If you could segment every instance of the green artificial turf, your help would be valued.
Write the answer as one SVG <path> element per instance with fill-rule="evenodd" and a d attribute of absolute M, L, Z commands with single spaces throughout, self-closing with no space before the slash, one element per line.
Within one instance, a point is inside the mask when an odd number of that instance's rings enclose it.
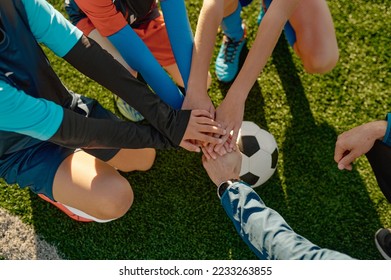
<path fill-rule="evenodd" d="M 380 191 L 366 158 L 362 157 L 355 162 L 353 171 L 339 171 L 333 159 L 334 147 L 338 134 L 357 125 L 376 119 L 383 119 L 391 107 L 391 80 L 390 76 L 391 58 L 391 10 L 388 1 L 335 0 L 328 1 L 333 17 L 340 50 L 340 59 L 338 65 L 331 73 L 324 75 L 313 75 L 305 73 L 300 61 L 282 36 L 271 58 L 249 94 L 244 119 L 254 122 L 271 132 L 276 138 L 279 148 L 278 168 L 273 177 L 264 185 L 256 189 L 267 205 L 280 212 L 294 230 L 320 246 L 341 251 L 359 259 L 382 259 L 374 244 L 374 234 L 379 227 L 391 227 L 391 206 Z M 201 165 L 201 155 L 181 150 L 158 151 L 155 165 L 149 172 L 136 172 L 123 174 L 130 182 L 135 192 L 135 201 L 131 209 L 123 218 L 106 224 L 90 223 L 86 224 L 73 221 L 51 205 L 41 200 L 29 191 L 1 183 L 0 194 L 0 206 L 17 215 L 25 222 L 32 225 L 40 236 L 57 247 L 65 259 L 256 259 L 254 255 L 239 237 L 216 197 L 215 187 L 207 176 Z M 116 112 L 111 93 L 77 72 L 65 62 L 55 57 L 45 49 L 56 71 L 70 89 L 97 99 L 106 107 Z M 243 11 L 248 34 L 250 48 L 256 32 L 256 20 L 259 10 L 258 0 Z M 220 103 L 228 88 L 214 80 L 209 93 L 216 106 Z M 194 31 L 202 0 L 186 0 L 190 20 Z M 62 11 L 63 0 L 50 0 L 56 7 Z M 214 78 L 214 66 L 212 62 L 211 71 Z"/>

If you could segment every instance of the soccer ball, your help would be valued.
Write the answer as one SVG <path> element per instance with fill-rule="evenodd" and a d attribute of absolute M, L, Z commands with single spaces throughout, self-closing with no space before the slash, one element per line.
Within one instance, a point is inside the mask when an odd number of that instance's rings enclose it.
<path fill-rule="evenodd" d="M 240 179 L 255 188 L 265 183 L 274 173 L 277 167 L 278 153 L 278 148 L 274 136 L 254 123 L 249 121 L 243 121 L 239 134 L 237 143 L 240 151 L 242 154 L 242 162 L 240 174 Z"/>

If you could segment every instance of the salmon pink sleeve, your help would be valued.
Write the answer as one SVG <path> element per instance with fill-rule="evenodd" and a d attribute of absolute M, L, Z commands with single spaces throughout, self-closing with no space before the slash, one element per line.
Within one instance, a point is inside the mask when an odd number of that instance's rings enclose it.
<path fill-rule="evenodd" d="M 99 32 L 102 36 L 107 37 L 114 34 L 120 30 L 128 24 L 124 17 L 122 13 L 117 10 L 112 0 L 74 0 L 79 7 L 88 17 Z"/>

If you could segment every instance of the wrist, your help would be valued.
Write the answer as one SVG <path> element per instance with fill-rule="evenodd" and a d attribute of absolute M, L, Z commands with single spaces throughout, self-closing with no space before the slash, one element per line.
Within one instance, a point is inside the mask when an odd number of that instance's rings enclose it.
<path fill-rule="evenodd" d="M 247 95 L 240 92 L 234 91 L 228 91 L 226 96 L 224 99 L 224 101 L 229 102 L 231 102 L 231 104 L 245 104 L 247 97 Z"/>
<path fill-rule="evenodd" d="M 201 97 L 208 96 L 207 89 L 206 87 L 198 86 L 191 86 L 189 83 L 188 86 L 186 90 L 186 97 L 197 98 Z"/>
<path fill-rule="evenodd" d="M 234 183 L 239 182 L 244 182 L 239 179 L 241 178 L 234 178 L 221 182 L 217 187 L 217 194 L 220 200 L 221 198 L 227 189 L 231 187 Z"/>

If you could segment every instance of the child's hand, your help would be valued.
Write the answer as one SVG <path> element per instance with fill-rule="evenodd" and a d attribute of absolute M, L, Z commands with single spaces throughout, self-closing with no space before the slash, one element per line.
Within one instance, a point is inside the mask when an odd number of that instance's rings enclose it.
<path fill-rule="evenodd" d="M 221 127 L 213 118 L 213 117 L 208 111 L 204 110 L 192 110 L 189 122 L 184 135 L 180 144 L 181 147 L 189 151 L 201 152 L 200 143 L 207 144 L 211 144 L 215 145 L 223 142 L 220 138 L 226 134 L 226 130 Z"/>

